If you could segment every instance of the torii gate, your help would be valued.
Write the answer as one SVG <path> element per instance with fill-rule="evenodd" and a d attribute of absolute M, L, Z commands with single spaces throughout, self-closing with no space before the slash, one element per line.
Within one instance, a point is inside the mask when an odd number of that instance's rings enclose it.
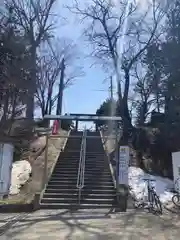
<path fill-rule="evenodd" d="M 44 119 L 51 120 L 71 120 L 76 122 L 76 124 L 75 129 L 77 130 L 78 129 L 78 125 L 79 121 L 105 121 L 109 122 L 110 121 L 114 121 L 116 122 L 121 121 L 121 117 L 113 116 L 99 116 L 95 114 L 70 114 L 68 115 L 46 115 L 45 114 Z"/>

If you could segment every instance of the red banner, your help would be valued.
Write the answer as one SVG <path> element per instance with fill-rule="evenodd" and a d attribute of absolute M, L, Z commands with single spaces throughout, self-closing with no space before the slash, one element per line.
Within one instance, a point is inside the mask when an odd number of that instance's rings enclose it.
<path fill-rule="evenodd" d="M 52 131 L 52 135 L 56 135 L 58 132 L 58 120 L 54 120 L 53 125 Z"/>

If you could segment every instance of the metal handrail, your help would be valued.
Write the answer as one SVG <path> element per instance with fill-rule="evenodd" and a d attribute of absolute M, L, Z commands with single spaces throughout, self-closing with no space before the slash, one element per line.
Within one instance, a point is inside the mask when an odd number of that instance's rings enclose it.
<path fill-rule="evenodd" d="M 85 168 L 86 152 L 86 136 L 87 134 L 86 129 L 84 129 L 83 134 L 81 145 L 80 158 L 79 163 L 78 176 L 77 180 L 77 184 L 76 186 L 78 190 L 79 188 L 78 197 L 78 201 L 80 205 L 81 195 L 81 191 L 84 186 L 84 176 Z"/>

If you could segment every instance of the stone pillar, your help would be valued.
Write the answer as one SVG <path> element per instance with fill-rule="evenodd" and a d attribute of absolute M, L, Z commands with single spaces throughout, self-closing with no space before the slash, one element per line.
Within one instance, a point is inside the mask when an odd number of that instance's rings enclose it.
<path fill-rule="evenodd" d="M 119 168 L 120 160 L 119 151 L 120 145 L 122 146 L 126 146 L 126 144 L 121 143 L 121 141 L 118 143 L 116 138 L 116 159 L 117 163 L 116 168 L 116 192 L 117 202 L 117 206 L 115 210 L 117 212 L 126 212 L 128 203 L 128 195 L 129 191 L 128 190 L 128 186 L 119 182 Z"/>
<path fill-rule="evenodd" d="M 40 196 L 41 194 L 40 193 L 36 193 L 33 201 L 33 211 L 36 211 L 40 209 Z"/>
<path fill-rule="evenodd" d="M 117 212 L 126 212 L 127 208 L 128 200 L 128 187 L 126 185 L 122 184 L 118 184 L 116 191 L 117 201 L 117 206 L 115 210 Z"/>

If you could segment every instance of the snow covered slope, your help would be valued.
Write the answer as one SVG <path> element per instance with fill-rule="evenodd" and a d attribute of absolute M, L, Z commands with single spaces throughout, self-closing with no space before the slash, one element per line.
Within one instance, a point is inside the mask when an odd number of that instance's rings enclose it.
<path fill-rule="evenodd" d="M 131 193 L 132 194 L 138 199 L 145 199 L 147 196 L 147 183 L 142 180 L 145 178 L 155 179 L 157 181 L 151 183 L 154 184 L 157 195 L 159 196 L 162 203 L 165 204 L 171 201 L 173 194 L 170 190 L 171 189 L 173 189 L 173 181 L 167 178 L 163 178 L 158 176 L 155 176 L 145 173 L 142 169 L 134 167 L 129 167 L 129 186 L 132 188 Z"/>

